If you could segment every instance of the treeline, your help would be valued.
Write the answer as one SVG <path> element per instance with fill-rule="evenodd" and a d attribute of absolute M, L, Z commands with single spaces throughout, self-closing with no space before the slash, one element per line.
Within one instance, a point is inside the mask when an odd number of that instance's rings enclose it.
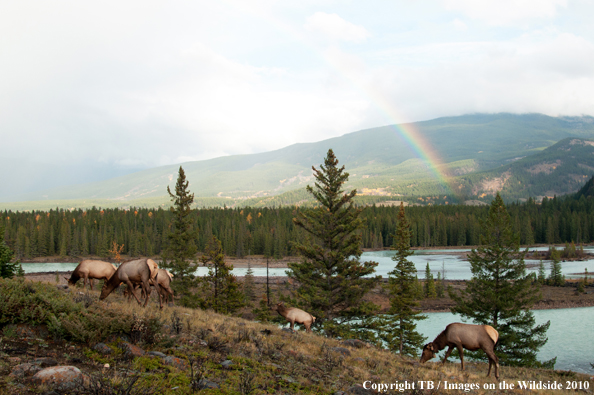
<path fill-rule="evenodd" d="M 0 211 L 0 229 L 4 227 L 4 239 L 19 259 L 49 256 L 94 256 L 107 257 L 114 242 L 124 246 L 123 253 L 132 256 L 159 256 L 166 247 L 172 216 L 168 209 L 133 208 L 129 210 L 92 208 L 88 210 L 68 210 L 58 209 L 47 211 L 19 212 Z M 283 207 L 284 208 L 198 209 L 192 212 L 194 222 L 199 231 L 195 241 L 199 251 L 203 251 L 212 234 L 221 241 L 225 254 L 230 256 L 263 255 L 277 258 L 296 254 L 289 241 L 300 242 L 307 236 L 293 225 L 292 220 L 299 208 Z M 588 243 L 594 241 L 594 199 L 583 196 L 579 198 L 544 199 L 540 205 L 530 199 L 525 203 L 508 205 L 514 232 L 521 234 L 521 243 L 527 245 L 538 243 Z M 441 205 L 407 207 L 407 215 L 411 223 L 411 247 L 478 245 L 481 224 L 488 212 L 488 206 Z M 391 247 L 393 234 L 397 223 L 398 207 L 383 207 L 369 206 L 362 209 L 367 227 L 361 231 L 364 248 L 380 248 Z"/>

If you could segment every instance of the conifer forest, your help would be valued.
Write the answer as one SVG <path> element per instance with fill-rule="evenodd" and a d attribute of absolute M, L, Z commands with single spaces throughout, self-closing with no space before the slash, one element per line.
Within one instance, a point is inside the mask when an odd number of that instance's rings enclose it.
<path fill-rule="evenodd" d="M 51 256 L 73 257 L 90 256 L 108 257 L 110 248 L 114 242 L 124 246 L 123 253 L 133 257 L 161 255 L 166 246 L 173 216 L 167 208 L 150 209 L 146 208 L 114 209 L 93 208 L 86 210 L 72 210 L 56 209 L 48 211 L 15 212 L 11 211 L 0 212 L 0 229 L 4 228 L 4 239 L 18 259 Z M 194 241 L 199 251 L 204 251 L 207 242 L 214 235 L 221 241 L 225 254 L 231 256 L 263 255 L 277 258 L 296 255 L 291 242 L 301 242 L 306 235 L 292 221 L 300 208 L 292 207 L 274 208 L 205 208 L 193 210 L 191 215 L 198 232 Z M 583 196 L 572 195 L 561 198 L 544 199 L 540 204 L 531 199 L 524 203 L 512 203 L 507 206 L 514 232 L 521 234 L 521 245 L 540 243 L 588 243 L 594 241 L 594 201 Z M 477 246 L 482 222 L 486 217 L 489 207 L 483 206 L 446 205 L 442 206 L 407 206 L 407 215 L 411 223 L 411 247 L 462 246 Z M 397 222 L 398 207 L 365 206 L 361 216 L 365 221 L 365 227 L 360 230 L 364 248 L 378 249 L 391 247 Z"/>

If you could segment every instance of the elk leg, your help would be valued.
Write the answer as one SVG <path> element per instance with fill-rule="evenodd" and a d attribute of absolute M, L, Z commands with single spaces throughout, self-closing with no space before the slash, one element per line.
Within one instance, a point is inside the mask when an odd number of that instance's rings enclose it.
<path fill-rule="evenodd" d="M 93 279 L 91 278 L 89 278 L 90 289 L 93 290 Z"/>
<path fill-rule="evenodd" d="M 487 377 L 489 377 L 491 369 L 492 364 L 493 365 L 495 366 L 494 370 L 496 379 L 499 379 L 499 374 L 498 370 L 499 366 L 498 362 L 498 358 L 495 354 L 494 351 L 485 351 L 489 359 L 489 368 L 488 372 Z"/>
<path fill-rule="evenodd" d="M 457 348 L 459 352 L 461 361 L 461 370 L 464 370 L 464 364 L 463 353 L 463 349 L 461 345 L 457 345 Z"/>
<path fill-rule="evenodd" d="M 134 290 L 134 288 L 130 280 L 126 280 L 126 285 L 127 283 L 128 288 L 134 297 L 137 301 L 139 305 L 141 305 L 141 301 L 140 300 L 136 294 Z"/>
<path fill-rule="evenodd" d="M 144 305 L 142 306 L 145 307 L 146 307 L 147 303 L 148 303 L 151 291 L 150 289 L 150 285 L 148 285 L 148 282 L 142 282 L 141 286 L 145 292 L 146 296 Z"/>
<path fill-rule="evenodd" d="M 293 332 L 295 332 L 294 329 L 294 323 L 296 322 L 292 321 L 289 323 L 291 324 L 290 327 Z"/>
<path fill-rule="evenodd" d="M 443 360 L 443 364 L 445 364 L 447 359 L 450 355 L 453 350 L 453 347 L 455 346 L 449 346 L 449 347 L 445 355 Z"/>

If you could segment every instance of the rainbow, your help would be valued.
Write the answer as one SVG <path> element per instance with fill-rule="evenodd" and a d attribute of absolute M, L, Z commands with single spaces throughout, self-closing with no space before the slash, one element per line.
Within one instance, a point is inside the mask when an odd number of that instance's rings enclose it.
<path fill-rule="evenodd" d="M 445 170 L 446 166 L 435 149 L 427 140 L 413 123 L 401 123 L 404 118 L 398 115 L 389 103 L 384 94 L 367 86 L 352 73 L 325 53 L 307 42 L 302 34 L 286 23 L 256 7 L 246 5 L 239 2 L 233 2 L 229 0 L 223 0 L 230 8 L 239 9 L 243 12 L 262 19 L 280 31 L 285 33 L 312 51 L 347 80 L 383 114 L 395 133 L 400 135 L 415 155 L 425 163 L 438 182 L 444 186 L 447 192 L 451 194 L 454 190 L 451 185 L 450 177 Z"/>

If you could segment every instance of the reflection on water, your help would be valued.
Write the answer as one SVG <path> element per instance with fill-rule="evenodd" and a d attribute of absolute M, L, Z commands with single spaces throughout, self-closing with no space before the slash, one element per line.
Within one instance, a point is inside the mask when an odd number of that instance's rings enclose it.
<path fill-rule="evenodd" d="M 537 310 L 533 311 L 537 325 L 551 320 L 551 324 L 547 332 L 548 342 L 543 346 L 538 354 L 538 359 L 542 361 L 548 360 L 557 356 L 557 361 L 554 369 L 561 370 L 569 370 L 589 374 L 593 373 L 590 363 L 594 362 L 594 343 L 590 341 L 594 324 L 594 307 L 544 310 Z M 418 322 L 417 327 L 418 331 L 428 338 L 427 342 L 431 341 L 451 322 L 462 322 L 460 316 L 449 313 L 428 313 L 429 319 Z M 443 359 L 444 350 L 439 354 Z M 449 361 L 455 361 L 451 357 Z"/>

